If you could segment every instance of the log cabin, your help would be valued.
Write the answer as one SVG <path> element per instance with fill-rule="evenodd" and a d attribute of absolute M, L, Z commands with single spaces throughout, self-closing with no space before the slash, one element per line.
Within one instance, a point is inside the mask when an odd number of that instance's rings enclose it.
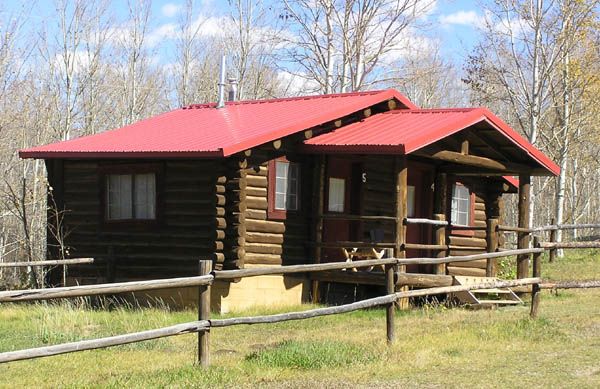
<path fill-rule="evenodd" d="M 95 257 L 96 263 L 69 268 L 69 283 L 84 284 L 198 275 L 198 260 L 210 258 L 217 270 L 336 261 L 383 255 L 403 257 L 460 255 L 499 250 L 498 243 L 489 242 L 503 212 L 503 194 L 519 192 L 519 226 L 527 229 L 530 176 L 559 174 L 558 166 L 486 108 L 419 109 L 397 90 L 386 90 L 253 101 L 229 101 L 221 107 L 214 103 L 190 105 L 118 129 L 19 151 L 21 158 L 45 159 L 48 183 L 48 256 Z M 214 309 L 223 312 L 255 305 L 296 304 L 311 298 L 315 301 L 330 301 L 340 284 L 377 284 L 383 281 L 375 269 L 371 272 L 315 273 L 301 277 L 265 276 L 220 283 L 212 288 Z M 489 260 L 436 266 L 408 266 L 403 273 L 485 277 L 495 276 L 496 268 Z M 197 296 L 195 291 L 166 291 L 158 296 L 181 305 Z M 420 219 L 446 221 L 447 227 L 413 222 Z M 527 275 L 527 257 L 520 258 L 519 277 Z M 529 245 L 525 233 L 519 240 L 520 248 Z M 60 279 L 51 273 L 49 280 L 56 283 Z"/>

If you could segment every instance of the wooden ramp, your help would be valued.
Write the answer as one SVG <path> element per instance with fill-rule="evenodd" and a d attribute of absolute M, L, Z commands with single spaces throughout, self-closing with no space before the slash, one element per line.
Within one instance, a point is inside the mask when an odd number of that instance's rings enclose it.
<path fill-rule="evenodd" d="M 514 305 L 523 304 L 523 301 L 509 288 L 492 288 L 490 289 L 476 289 L 468 291 L 454 293 L 449 297 L 457 299 L 461 303 L 466 304 L 473 308 L 492 308 L 500 306 Z M 480 277 L 458 276 L 454 276 L 454 285 L 468 285 L 498 281 L 498 279 L 494 277 Z"/>

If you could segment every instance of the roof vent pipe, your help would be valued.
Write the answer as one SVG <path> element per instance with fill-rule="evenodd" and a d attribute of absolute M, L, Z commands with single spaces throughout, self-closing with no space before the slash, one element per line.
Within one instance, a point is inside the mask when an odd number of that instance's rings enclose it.
<path fill-rule="evenodd" d="M 228 101 L 236 101 L 238 97 L 238 83 L 236 78 L 230 78 L 232 77 L 228 78 L 228 82 L 230 87 L 228 97 Z"/>
<path fill-rule="evenodd" d="M 225 93 L 226 79 L 225 81 L 226 75 L 226 55 L 222 55 L 221 60 L 220 71 L 220 75 L 218 85 L 218 100 L 216 108 L 223 108 L 225 105 Z"/>

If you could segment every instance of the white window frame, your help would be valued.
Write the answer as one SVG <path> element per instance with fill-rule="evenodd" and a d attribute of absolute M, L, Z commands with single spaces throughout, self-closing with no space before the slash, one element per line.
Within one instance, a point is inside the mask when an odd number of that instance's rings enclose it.
<path fill-rule="evenodd" d="M 454 183 L 452 190 L 451 213 L 451 219 L 452 225 L 459 226 L 470 226 L 472 218 L 471 211 L 472 213 L 472 203 L 471 205 L 472 198 L 470 190 L 465 186 L 458 183 Z M 466 223 L 464 220 L 466 217 Z"/>
<path fill-rule="evenodd" d="M 300 165 L 297 163 L 287 161 L 277 160 L 275 162 L 275 173 L 273 208 L 277 211 L 298 211 L 300 202 Z M 283 199 L 283 205 L 278 204 L 278 199 Z"/>

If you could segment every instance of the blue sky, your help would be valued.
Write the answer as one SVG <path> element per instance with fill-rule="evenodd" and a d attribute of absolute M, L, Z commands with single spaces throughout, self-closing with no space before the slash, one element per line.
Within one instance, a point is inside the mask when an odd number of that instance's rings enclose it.
<path fill-rule="evenodd" d="M 477 38 L 477 32 L 473 25 L 481 17 L 481 13 L 475 0 L 437 0 L 434 8 L 427 20 L 432 23 L 428 34 L 442 41 L 442 49 L 445 54 L 455 59 L 465 56 L 473 46 Z M 32 26 L 38 22 L 45 23 L 50 20 L 55 6 L 53 0 L 40 0 L 31 8 L 31 1 L 9 1 L 0 7 L 0 11 L 6 14 L 14 13 L 25 10 L 26 14 L 31 15 Z M 157 31 L 166 24 L 175 22 L 186 0 L 156 0 L 152 2 L 151 30 Z M 226 11 L 228 5 L 226 0 L 202 0 L 198 2 L 200 12 L 214 16 L 218 16 Z M 112 11 L 119 17 L 124 17 L 127 12 L 127 1 L 112 1 Z"/>

